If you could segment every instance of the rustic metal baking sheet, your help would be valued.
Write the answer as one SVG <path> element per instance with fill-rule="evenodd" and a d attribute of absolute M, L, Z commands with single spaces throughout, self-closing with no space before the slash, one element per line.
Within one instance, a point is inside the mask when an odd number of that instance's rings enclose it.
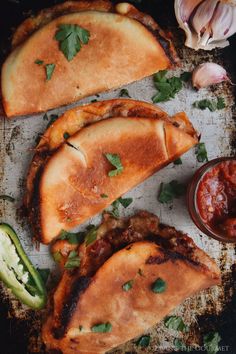
<path fill-rule="evenodd" d="M 121 215 L 129 215 L 140 209 L 145 209 L 158 215 L 163 223 L 167 223 L 189 234 L 200 247 L 216 260 L 221 269 L 223 277 L 223 285 L 200 293 L 184 302 L 174 313 L 180 315 L 190 327 L 190 332 L 183 335 L 170 330 L 166 329 L 162 323 L 151 329 L 147 333 L 151 334 L 151 345 L 146 349 L 140 349 L 135 345 L 135 341 L 130 342 L 111 353 L 170 353 L 175 349 L 173 342 L 176 337 L 182 339 L 190 348 L 202 344 L 202 335 L 210 330 L 219 331 L 223 339 L 221 343 L 221 350 L 232 354 L 236 354 L 236 346 L 234 332 L 236 327 L 235 284 L 235 273 L 236 250 L 234 244 L 223 244 L 204 235 L 194 226 L 188 214 L 184 197 L 176 200 L 171 204 L 167 205 L 160 204 L 157 199 L 160 182 L 168 182 L 174 179 L 187 184 L 194 172 L 201 164 L 197 162 L 194 148 L 182 157 L 183 164 L 178 166 L 171 164 L 126 194 L 133 198 L 133 203 L 125 210 L 121 208 Z M 13 203 L 0 200 L 0 220 L 8 223 L 13 226 L 19 235 L 26 252 L 36 266 L 42 268 L 52 268 L 51 281 L 54 277 L 55 265 L 48 252 L 48 247 L 40 245 L 40 250 L 36 250 L 31 240 L 31 233 L 26 220 L 22 215 L 21 209 L 26 173 L 33 154 L 33 148 L 38 134 L 44 131 L 48 123 L 41 114 L 37 116 L 7 120 L 3 115 L 0 121 L 0 194 L 7 194 L 12 196 L 17 200 Z M 172 100 L 159 105 L 171 115 L 179 111 L 186 111 L 195 127 L 201 134 L 201 139 L 206 145 L 209 159 L 221 156 L 230 156 L 235 154 L 234 137 L 236 131 L 233 87 L 226 83 L 218 85 L 214 90 L 204 89 L 199 92 L 193 90 L 189 84 Z M 5 329 L 0 334 L 0 339 L 4 349 L 0 349 L 0 354 L 15 353 L 19 354 L 34 353 L 43 353 L 40 340 L 40 313 L 36 314 L 28 310 L 3 289 L 0 314 L 0 327 Z M 228 67 L 233 80 L 235 80 L 234 73 L 232 69 L 236 56 L 233 48 L 207 53 L 202 51 L 198 53 L 183 47 L 183 38 L 178 31 L 175 39 L 182 61 L 183 67 L 171 73 L 177 75 L 184 70 L 192 70 L 196 64 L 208 60 L 223 63 Z M 152 14 L 165 28 L 177 28 L 173 13 L 172 1 L 155 1 L 148 1 L 141 6 Z M 125 86 L 132 98 L 151 102 L 151 98 L 155 92 L 152 78 L 147 78 L 139 82 Z M 220 111 L 212 112 L 208 110 L 202 111 L 191 107 L 194 101 L 205 98 L 215 98 L 219 96 L 224 97 L 227 108 Z M 111 92 L 100 95 L 99 100 L 119 97 L 119 89 Z M 69 108 L 64 107 L 49 113 L 60 114 Z M 90 97 L 76 104 L 77 105 L 89 102 L 96 97 Z M 97 224 L 100 220 L 100 215 L 89 221 Z"/>

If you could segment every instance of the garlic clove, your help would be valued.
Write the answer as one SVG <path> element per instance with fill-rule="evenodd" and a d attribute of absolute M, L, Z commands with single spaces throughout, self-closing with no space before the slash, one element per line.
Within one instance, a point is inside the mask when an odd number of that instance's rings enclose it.
<path fill-rule="evenodd" d="M 233 19 L 233 7 L 229 5 L 225 4 L 219 3 L 210 23 L 210 26 L 212 34 L 212 38 L 214 38 L 214 40 L 218 40 L 228 38 L 229 31 L 232 25 Z"/>
<path fill-rule="evenodd" d="M 188 47 L 193 48 L 197 47 L 198 38 L 196 33 L 194 33 L 191 29 L 189 25 L 189 20 L 192 13 L 202 0 L 175 0 L 175 11 L 177 22 L 178 20 L 179 27 L 185 31 L 186 37 L 185 45 Z"/>
<path fill-rule="evenodd" d="M 227 73 L 225 69 L 221 66 L 215 63 L 210 62 L 206 62 L 201 64 L 194 69 L 192 76 L 192 85 L 198 89 L 205 87 L 206 87 L 225 81 L 230 81 L 227 75 Z"/>
<path fill-rule="evenodd" d="M 175 14 L 180 27 L 185 31 L 186 37 L 185 45 L 196 50 L 202 49 L 207 50 L 211 50 L 217 47 L 222 48 L 229 45 L 228 38 L 236 32 L 236 6 L 232 6 L 231 4 L 222 3 L 218 0 L 175 0 Z"/>
<path fill-rule="evenodd" d="M 198 5 L 202 0 L 176 0 L 175 3 L 175 10 L 178 14 L 178 16 L 177 20 L 179 21 L 179 20 L 185 23 L 186 22 L 188 22 L 191 15 L 193 11 Z M 180 23 L 179 23 L 180 25 L 182 24 Z"/>
<path fill-rule="evenodd" d="M 227 38 L 231 36 L 236 33 L 236 6 L 232 6 L 232 22 L 230 27 L 229 30 L 226 35 L 227 35 Z"/>
<path fill-rule="evenodd" d="M 192 22 L 193 27 L 198 34 L 200 38 L 208 29 L 209 24 L 211 20 L 217 6 L 218 0 L 206 0 L 208 1 L 203 1 L 198 7 L 193 17 Z"/>

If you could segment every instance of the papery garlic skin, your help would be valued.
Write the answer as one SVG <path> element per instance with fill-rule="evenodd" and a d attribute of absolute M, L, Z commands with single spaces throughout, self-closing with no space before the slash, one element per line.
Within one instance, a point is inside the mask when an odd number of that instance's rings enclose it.
<path fill-rule="evenodd" d="M 192 74 L 192 83 L 194 87 L 198 89 L 206 87 L 225 81 L 229 81 L 226 70 L 221 66 L 215 63 L 210 62 L 206 62 L 201 64 L 195 68 Z"/>
<path fill-rule="evenodd" d="M 186 32 L 186 40 L 185 45 L 196 50 L 200 49 L 209 50 L 218 47 L 224 47 L 229 45 L 228 38 L 236 32 L 236 6 L 223 3 L 218 0 L 175 0 L 175 14 L 180 27 Z"/>

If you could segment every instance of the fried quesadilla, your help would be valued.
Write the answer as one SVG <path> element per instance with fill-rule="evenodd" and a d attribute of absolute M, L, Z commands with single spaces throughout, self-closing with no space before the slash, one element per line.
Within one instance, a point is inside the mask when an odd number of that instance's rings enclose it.
<path fill-rule="evenodd" d="M 170 38 L 164 33 L 150 16 L 143 14 L 130 4 L 120 3 L 113 7 L 109 1 L 77 1 L 56 5 L 54 8 L 42 11 L 37 17 L 26 20 L 17 30 L 13 38 L 13 51 L 6 60 L 2 68 L 2 89 L 3 105 L 7 116 L 25 115 L 40 112 L 70 103 L 96 93 L 112 89 L 131 82 L 139 80 L 156 72 L 173 66 L 178 60 Z"/>
<path fill-rule="evenodd" d="M 103 353 L 141 334 L 160 321 L 184 300 L 197 292 L 214 285 L 220 284 L 220 272 L 215 263 L 209 256 L 196 246 L 188 236 L 168 226 L 160 224 L 157 217 L 147 212 L 141 212 L 132 217 L 125 219 L 115 219 L 108 214 L 104 215 L 104 222 L 97 228 L 96 240 L 87 246 L 85 242 L 80 245 L 67 245 L 68 241 L 62 240 L 56 241 L 51 251 L 61 250 L 62 262 L 66 263 L 72 250 L 80 259 L 80 266 L 64 272 L 61 280 L 53 295 L 48 317 L 43 326 L 43 339 L 48 350 L 56 350 L 64 354 L 89 353 Z"/>
<path fill-rule="evenodd" d="M 86 221 L 90 217 L 100 212 L 107 207 L 120 196 L 172 161 L 176 159 L 198 142 L 195 130 L 183 112 L 178 114 L 171 118 L 160 109 L 146 103 L 126 100 L 114 100 L 110 101 L 99 102 L 68 111 L 47 130 L 38 146 L 39 151 L 33 159 L 28 178 L 28 190 L 26 201 L 32 226 L 35 234 L 40 241 L 47 244 L 59 235 L 61 230 L 70 230 Z M 60 126 L 72 135 L 65 142 Z"/>

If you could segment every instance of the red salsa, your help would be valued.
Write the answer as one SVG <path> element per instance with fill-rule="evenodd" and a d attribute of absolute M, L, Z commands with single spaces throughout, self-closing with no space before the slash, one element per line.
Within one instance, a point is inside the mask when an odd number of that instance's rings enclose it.
<path fill-rule="evenodd" d="M 230 238 L 236 238 L 236 160 L 228 160 L 230 161 L 221 162 L 214 167 L 204 175 L 200 181 L 197 191 L 197 206 L 201 217 L 204 223 L 208 225 L 211 229 L 217 233 L 221 233 Z"/>

